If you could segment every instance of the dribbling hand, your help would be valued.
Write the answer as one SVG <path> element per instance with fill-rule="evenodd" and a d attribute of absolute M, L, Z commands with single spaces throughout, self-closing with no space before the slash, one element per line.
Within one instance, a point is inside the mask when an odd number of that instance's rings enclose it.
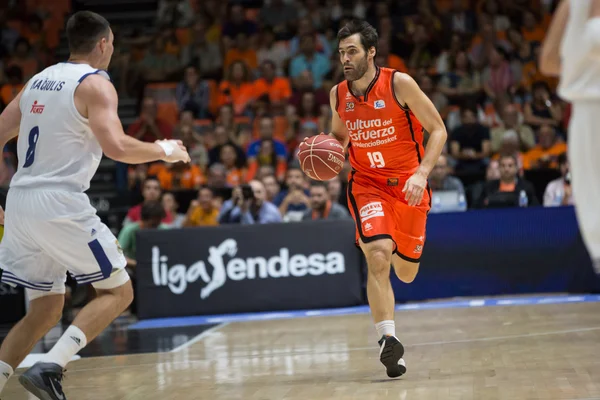
<path fill-rule="evenodd" d="M 420 172 L 416 172 L 407 180 L 402 192 L 405 193 L 405 199 L 409 206 L 415 206 L 420 204 L 423 198 L 424 191 L 427 184 L 427 180 L 425 176 Z"/>
<path fill-rule="evenodd" d="M 154 143 L 159 144 L 163 149 L 165 151 L 165 155 L 162 159 L 163 161 L 171 163 L 182 162 L 189 163 L 191 160 L 186 148 L 183 144 L 181 140 L 159 140 Z M 166 150 L 167 147 L 169 151 Z"/>

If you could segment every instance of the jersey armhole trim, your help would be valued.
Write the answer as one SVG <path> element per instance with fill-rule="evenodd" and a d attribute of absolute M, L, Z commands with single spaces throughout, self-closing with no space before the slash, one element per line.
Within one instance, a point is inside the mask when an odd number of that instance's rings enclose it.
<path fill-rule="evenodd" d="M 97 70 L 87 73 L 80 77 L 80 78 L 78 81 L 79 84 L 86 78 L 91 75 L 95 75 L 96 74 L 101 75 L 108 79 L 108 80 L 112 82 L 110 76 L 106 71 L 101 69 L 97 69 Z"/>
<path fill-rule="evenodd" d="M 335 86 L 336 95 L 335 93 L 336 98 L 336 102 L 335 109 L 336 112 L 339 116 L 339 84 Z"/>
<path fill-rule="evenodd" d="M 392 93 L 392 96 L 396 104 L 404 111 L 408 111 L 410 110 L 408 106 L 406 105 L 402 105 L 398 100 L 395 94 L 394 83 L 394 77 L 396 73 L 399 73 L 399 71 L 394 69 L 391 75 L 391 83 L 390 85 Z"/>

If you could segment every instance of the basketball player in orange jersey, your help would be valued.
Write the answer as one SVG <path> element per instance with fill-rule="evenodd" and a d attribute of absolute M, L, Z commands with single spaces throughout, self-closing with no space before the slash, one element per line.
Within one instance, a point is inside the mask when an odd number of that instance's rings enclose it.
<path fill-rule="evenodd" d="M 430 205 L 430 195 L 427 180 L 443 149 L 447 136 L 443 121 L 433 104 L 410 76 L 391 69 L 378 67 L 373 63 L 377 50 L 378 36 L 376 30 L 366 22 L 356 21 L 349 23 L 338 31 L 340 61 L 343 63 L 345 80 L 331 90 L 332 123 L 330 135 L 349 148 L 349 156 L 352 170 L 348 188 L 349 207 L 356 223 L 357 243 L 365 254 L 368 265 L 367 295 L 380 343 L 380 360 L 386 366 L 388 377 L 399 377 L 407 371 L 403 358 L 404 348 L 395 335 L 394 312 L 395 301 L 390 280 L 390 269 L 392 264 L 398 278 L 405 283 L 411 283 L 417 274 L 425 239 L 426 220 Z M 426 151 L 423 146 L 423 129 L 430 134 Z"/>

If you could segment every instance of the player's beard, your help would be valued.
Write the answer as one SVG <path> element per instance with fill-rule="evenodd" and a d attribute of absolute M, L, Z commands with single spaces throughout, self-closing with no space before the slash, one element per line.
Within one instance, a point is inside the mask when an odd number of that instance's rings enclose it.
<path fill-rule="evenodd" d="M 366 54 L 365 57 L 359 61 L 355 64 L 348 65 L 353 68 L 349 70 L 344 70 L 344 75 L 347 81 L 356 81 L 364 76 L 368 69 L 368 62 Z"/>

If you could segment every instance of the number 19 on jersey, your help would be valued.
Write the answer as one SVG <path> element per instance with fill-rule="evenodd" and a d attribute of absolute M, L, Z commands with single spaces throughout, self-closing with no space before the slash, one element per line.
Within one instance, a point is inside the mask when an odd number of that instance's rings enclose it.
<path fill-rule="evenodd" d="M 381 168 L 385 167 L 385 161 L 383 156 L 381 152 L 368 152 L 367 155 L 369 159 L 371 168 Z"/>

